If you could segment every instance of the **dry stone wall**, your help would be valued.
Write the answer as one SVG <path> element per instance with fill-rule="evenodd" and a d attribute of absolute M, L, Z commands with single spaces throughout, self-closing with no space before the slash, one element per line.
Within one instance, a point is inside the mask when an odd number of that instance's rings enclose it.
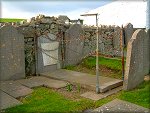
<path fill-rule="evenodd" d="M 24 35 L 25 42 L 26 64 L 26 73 L 29 73 L 34 74 L 39 71 L 39 73 L 52 69 L 52 71 L 59 67 L 63 67 L 65 65 L 73 65 L 78 64 L 81 60 L 83 58 L 86 56 L 90 55 L 95 52 L 96 46 L 96 28 L 92 26 L 85 26 L 77 24 L 67 24 L 63 21 L 58 18 L 54 17 L 50 17 L 42 15 L 39 15 L 39 16 L 31 18 L 31 19 L 27 21 L 23 21 L 20 23 L 12 23 L 12 25 L 18 29 L 18 31 Z M 106 55 L 109 56 L 120 56 L 120 33 L 121 29 L 119 27 L 115 26 L 101 26 L 99 29 L 99 50 L 100 54 Z M 50 68 L 47 68 L 47 66 L 40 67 L 39 65 L 45 61 L 42 61 L 43 57 L 40 49 L 38 49 L 42 47 L 37 44 L 40 43 L 50 43 L 50 41 L 44 41 L 46 38 L 52 42 L 55 41 L 59 42 L 58 51 L 58 57 L 57 59 L 59 63 L 59 66 L 58 65 L 48 66 Z M 53 35 L 56 39 L 55 40 L 51 39 L 52 37 L 49 35 Z M 11 24 L 9 23 L 4 23 L 7 24 Z M 50 36 L 51 38 L 48 38 Z"/>

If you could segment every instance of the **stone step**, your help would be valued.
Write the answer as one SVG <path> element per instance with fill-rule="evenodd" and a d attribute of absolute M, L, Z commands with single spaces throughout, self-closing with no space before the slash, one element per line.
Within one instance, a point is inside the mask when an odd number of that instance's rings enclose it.
<path fill-rule="evenodd" d="M 115 88 L 104 93 L 97 94 L 97 93 L 92 91 L 90 92 L 86 92 L 80 95 L 81 96 L 85 98 L 92 99 L 90 100 L 98 101 L 99 100 L 107 97 L 118 92 L 122 90 L 122 86 Z"/>

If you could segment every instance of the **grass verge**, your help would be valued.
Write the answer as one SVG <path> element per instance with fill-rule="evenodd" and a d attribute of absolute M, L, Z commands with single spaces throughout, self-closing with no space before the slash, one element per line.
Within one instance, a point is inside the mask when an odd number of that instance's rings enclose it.
<path fill-rule="evenodd" d="M 0 18 L 0 22 L 20 22 L 21 21 L 26 19 L 20 19 L 8 18 Z"/>

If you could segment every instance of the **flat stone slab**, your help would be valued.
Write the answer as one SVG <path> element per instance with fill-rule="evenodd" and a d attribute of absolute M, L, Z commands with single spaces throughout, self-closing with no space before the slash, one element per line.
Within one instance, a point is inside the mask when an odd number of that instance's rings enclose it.
<path fill-rule="evenodd" d="M 32 77 L 28 79 L 23 79 L 15 81 L 27 87 L 31 88 L 43 86 L 53 88 L 60 88 L 65 87 L 67 83 L 63 81 L 51 79 L 46 77 L 37 76 L 33 77 Z"/>
<path fill-rule="evenodd" d="M 106 98 L 106 97 L 118 92 L 118 91 L 122 90 L 122 86 L 119 87 L 114 89 L 113 89 L 104 93 L 97 94 L 96 92 L 86 92 L 80 95 L 81 96 L 85 98 L 91 99 L 92 100 L 97 101 L 101 99 Z"/>
<path fill-rule="evenodd" d="M 94 92 L 87 92 L 80 95 L 80 96 L 90 99 L 96 101 L 101 99 L 105 97 L 101 94 L 97 94 Z"/>
<path fill-rule="evenodd" d="M 7 94 L 1 90 L 0 91 L 0 102 L 1 100 L 0 105 L 0 110 L 5 109 L 10 107 L 14 107 L 14 106 L 22 104 L 21 102 Z"/>
<path fill-rule="evenodd" d="M 33 90 L 22 85 L 14 81 L 1 81 L 0 84 L 0 89 L 4 92 L 14 97 L 15 98 L 23 97 L 32 93 L 33 91 Z"/>
<path fill-rule="evenodd" d="M 95 75 L 91 75 L 86 73 L 84 73 L 73 71 L 62 69 L 60 69 L 53 72 L 49 73 L 48 72 L 46 73 L 41 73 L 40 75 L 51 78 L 61 80 L 67 81 L 73 83 L 78 83 L 82 85 L 83 86 L 87 87 L 87 88 L 92 90 L 95 91 L 96 85 L 96 77 Z M 105 92 L 116 87 L 121 86 L 123 85 L 123 81 L 121 80 L 107 77 L 99 76 L 100 90 L 101 92 Z"/>
<path fill-rule="evenodd" d="M 114 100 L 108 103 L 103 105 L 103 106 L 100 107 L 95 109 L 94 111 L 93 109 L 93 112 L 108 113 L 150 113 L 150 109 L 145 108 L 141 106 L 133 104 L 129 102 L 117 99 Z"/>

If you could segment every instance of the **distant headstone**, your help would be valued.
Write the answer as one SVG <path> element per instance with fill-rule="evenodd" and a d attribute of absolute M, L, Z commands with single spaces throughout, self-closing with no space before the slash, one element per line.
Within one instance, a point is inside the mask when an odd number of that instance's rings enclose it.
<path fill-rule="evenodd" d="M 133 29 L 133 25 L 130 23 L 129 23 L 124 27 L 125 35 L 125 43 L 126 47 L 133 34 L 134 30 Z"/>
<path fill-rule="evenodd" d="M 81 60 L 81 59 L 83 56 L 83 52 L 84 40 L 82 40 L 80 36 L 81 36 L 82 32 L 83 32 L 82 29 L 81 25 L 77 24 L 75 24 L 71 26 L 70 27 L 66 32 L 65 35 L 66 42 L 66 46 L 65 61 L 65 65 L 73 65 L 78 64 Z"/>
<path fill-rule="evenodd" d="M 132 37 L 128 43 L 127 50 L 126 66 L 124 80 L 124 90 L 129 90 L 134 88 L 140 84 L 140 83 L 144 81 L 144 77 L 145 73 L 144 70 L 145 66 L 144 62 L 145 64 L 145 56 L 146 58 L 145 53 L 146 53 L 144 47 L 145 47 L 144 40 L 146 37 L 146 32 L 143 30 L 139 29 L 135 31 Z"/>
<path fill-rule="evenodd" d="M 0 28 L 0 80 L 10 80 L 24 78 L 25 76 L 25 64 L 24 47 L 24 36 L 17 31 L 13 26 L 4 26 Z"/>
<path fill-rule="evenodd" d="M 117 56 L 121 56 L 121 45 L 120 47 L 121 41 L 120 43 L 121 38 L 120 40 L 121 36 L 120 38 L 121 28 L 119 27 L 117 27 L 114 29 L 115 33 L 114 31 L 113 43 L 114 55 Z"/>

